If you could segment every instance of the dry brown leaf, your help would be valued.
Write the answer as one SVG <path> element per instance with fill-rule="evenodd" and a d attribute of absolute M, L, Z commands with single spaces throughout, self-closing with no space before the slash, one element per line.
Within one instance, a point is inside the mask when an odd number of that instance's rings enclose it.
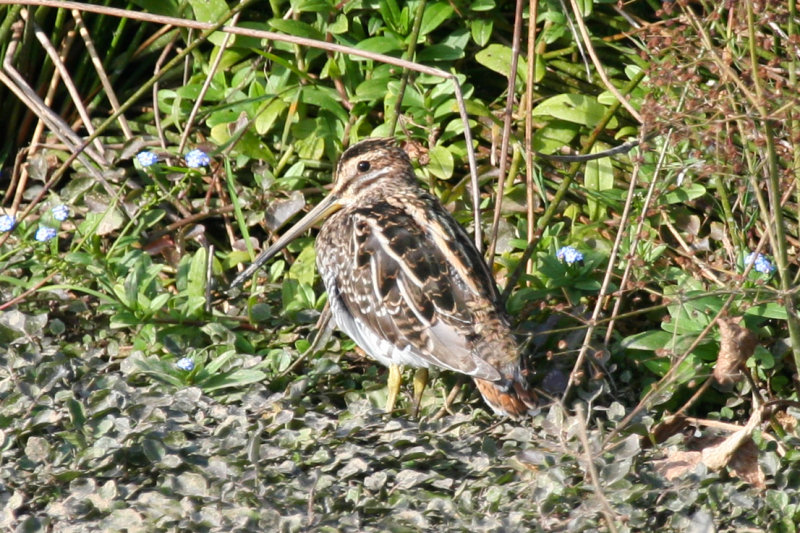
<path fill-rule="evenodd" d="M 668 480 L 673 480 L 679 478 L 689 471 L 693 470 L 702 460 L 702 453 L 695 451 L 682 451 L 681 450 L 668 450 L 666 459 L 654 461 L 655 470 L 661 474 Z"/>
<path fill-rule="evenodd" d="M 412 140 L 408 140 L 403 144 L 403 148 L 412 160 L 418 160 L 420 165 L 423 166 L 429 163 L 430 159 L 429 150 L 420 142 Z"/>
<path fill-rule="evenodd" d="M 761 421 L 761 410 L 756 410 L 752 414 L 746 426 L 730 435 L 717 445 L 703 449 L 703 461 L 707 466 L 713 470 L 718 470 L 726 466 L 735 452 L 746 440 L 750 440 L 752 433 L 755 428 Z"/>
<path fill-rule="evenodd" d="M 717 471 L 728 466 L 733 474 L 754 486 L 761 489 L 765 488 L 765 476 L 758 463 L 758 450 L 751 437 L 753 431 L 761 421 L 761 410 L 757 410 L 751 416 L 746 426 L 723 439 L 715 438 L 710 438 L 706 441 L 709 445 L 703 447 L 701 451 L 690 451 L 668 450 L 666 459 L 654 462 L 655 469 L 669 480 L 675 479 L 694 469 L 701 461 L 711 470 Z"/>
<path fill-rule="evenodd" d="M 651 432 L 653 441 L 657 444 L 662 443 L 672 436 L 682 431 L 687 425 L 687 421 L 685 416 L 683 414 L 666 416 L 663 420 L 654 426 Z M 649 440 L 646 441 L 649 445 Z"/>
<path fill-rule="evenodd" d="M 720 350 L 713 374 L 716 381 L 723 387 L 729 387 L 742 378 L 740 368 L 753 353 L 757 344 L 757 337 L 753 332 L 738 325 L 732 318 L 721 318 L 717 321 L 720 333 Z"/>
<path fill-rule="evenodd" d="M 732 434 L 719 444 L 702 451 L 703 461 L 711 470 L 718 470 L 728 465 L 735 475 L 761 489 L 765 488 L 765 476 L 758 463 L 758 449 L 750 436 L 761 421 L 762 412 L 759 408 L 753 412 L 746 426 L 742 429 Z"/>
<path fill-rule="evenodd" d="M 792 434 L 796 435 L 797 429 L 798 419 L 791 415 L 785 411 L 777 411 L 774 415 L 775 419 L 786 432 Z"/>
<path fill-rule="evenodd" d="M 736 451 L 731 458 L 728 465 L 735 475 L 757 488 L 762 489 L 766 488 L 765 475 L 758 462 L 758 447 L 752 439 L 748 438 Z"/>

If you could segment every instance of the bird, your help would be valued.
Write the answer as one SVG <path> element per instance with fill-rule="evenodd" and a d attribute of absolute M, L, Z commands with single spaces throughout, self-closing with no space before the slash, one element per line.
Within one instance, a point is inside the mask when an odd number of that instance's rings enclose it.
<path fill-rule="evenodd" d="M 414 378 L 414 401 L 417 410 L 431 366 L 471 376 L 486 403 L 497 415 L 520 418 L 534 411 L 537 398 L 526 382 L 521 356 L 489 267 L 469 236 L 436 197 L 419 184 L 409 156 L 393 138 L 368 138 L 346 148 L 335 167 L 332 191 L 231 282 L 231 289 L 241 284 L 296 237 L 324 218 L 315 242 L 317 268 L 327 292 L 334 323 L 371 357 L 389 368 L 387 412 L 392 412 L 401 384 L 400 364 L 418 368 Z"/>

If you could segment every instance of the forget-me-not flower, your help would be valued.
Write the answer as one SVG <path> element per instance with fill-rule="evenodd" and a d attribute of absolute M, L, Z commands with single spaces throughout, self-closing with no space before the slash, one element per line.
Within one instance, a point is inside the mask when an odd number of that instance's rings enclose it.
<path fill-rule="evenodd" d="M 193 149 L 185 155 L 185 160 L 188 167 L 193 168 L 198 168 L 202 166 L 208 166 L 210 163 L 210 159 L 208 155 L 201 150 L 197 149 Z"/>
<path fill-rule="evenodd" d="M 746 267 L 753 263 L 753 269 L 758 272 L 765 274 L 771 274 L 775 269 L 771 262 L 763 255 L 752 252 L 746 256 L 744 262 Z"/>
<path fill-rule="evenodd" d="M 35 235 L 35 239 L 40 242 L 44 242 L 48 241 L 52 239 L 57 236 L 57 231 L 53 228 L 46 226 L 40 226 L 37 230 Z"/>
<path fill-rule="evenodd" d="M 59 221 L 64 221 L 68 219 L 70 215 L 70 211 L 68 206 L 62 204 L 54 207 L 51 210 L 54 218 Z"/>
<path fill-rule="evenodd" d="M 190 371 L 194 369 L 195 365 L 194 361 L 188 357 L 183 357 L 175 363 L 177 368 L 184 371 Z"/>
<path fill-rule="evenodd" d="M 14 229 L 16 225 L 16 221 L 14 216 L 6 214 L 0 216 L 0 232 L 8 232 Z"/>
<path fill-rule="evenodd" d="M 583 260 L 583 254 L 573 247 L 571 246 L 564 246 L 557 250 L 556 257 L 560 260 L 570 265 Z"/>
<path fill-rule="evenodd" d="M 142 167 L 148 167 L 158 162 L 158 156 L 154 153 L 150 151 L 141 151 L 136 156 L 137 160 Z"/>

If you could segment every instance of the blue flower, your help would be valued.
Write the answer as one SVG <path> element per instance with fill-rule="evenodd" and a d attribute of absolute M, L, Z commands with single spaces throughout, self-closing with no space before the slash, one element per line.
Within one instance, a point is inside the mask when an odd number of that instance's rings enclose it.
<path fill-rule="evenodd" d="M 8 232 L 14 229 L 16 222 L 14 215 L 6 215 L 8 214 L 0 216 L 0 232 Z"/>
<path fill-rule="evenodd" d="M 50 240 L 54 238 L 58 234 L 56 230 L 47 226 L 40 226 L 37 230 L 35 235 L 35 239 L 40 242 L 45 242 Z"/>
<path fill-rule="evenodd" d="M 754 263 L 753 269 L 758 272 L 765 274 L 771 274 L 775 269 L 771 262 L 763 255 L 752 252 L 746 256 L 744 262 L 746 267 L 753 263 Z"/>
<path fill-rule="evenodd" d="M 194 369 L 195 365 L 194 361 L 188 357 L 183 357 L 176 362 L 176 367 L 181 370 L 186 371 L 190 371 Z"/>
<path fill-rule="evenodd" d="M 52 213 L 54 218 L 59 221 L 64 221 L 68 219 L 70 215 L 70 211 L 68 206 L 62 204 L 52 208 Z"/>
<path fill-rule="evenodd" d="M 583 254 L 571 246 L 565 246 L 557 250 L 556 256 L 558 259 L 570 265 L 583 260 L 584 257 Z"/>
<path fill-rule="evenodd" d="M 197 149 L 193 149 L 185 155 L 185 160 L 188 167 L 193 168 L 198 168 L 202 166 L 208 166 L 210 163 L 210 159 L 208 155 L 201 150 Z"/>
<path fill-rule="evenodd" d="M 148 167 L 158 162 L 158 157 L 155 153 L 148 151 L 142 151 L 137 154 L 136 157 L 140 165 L 144 167 Z"/>

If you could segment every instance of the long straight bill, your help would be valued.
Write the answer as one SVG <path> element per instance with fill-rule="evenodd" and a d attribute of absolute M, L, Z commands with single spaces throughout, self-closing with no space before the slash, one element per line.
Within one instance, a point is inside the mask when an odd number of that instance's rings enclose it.
<path fill-rule="evenodd" d="M 319 220 L 324 218 L 336 211 L 342 207 L 336 194 L 330 194 L 285 233 L 271 246 L 257 257 L 252 264 L 248 267 L 235 278 L 230 285 L 230 290 L 240 285 L 251 276 L 262 266 L 292 241 L 308 229 Z"/>

